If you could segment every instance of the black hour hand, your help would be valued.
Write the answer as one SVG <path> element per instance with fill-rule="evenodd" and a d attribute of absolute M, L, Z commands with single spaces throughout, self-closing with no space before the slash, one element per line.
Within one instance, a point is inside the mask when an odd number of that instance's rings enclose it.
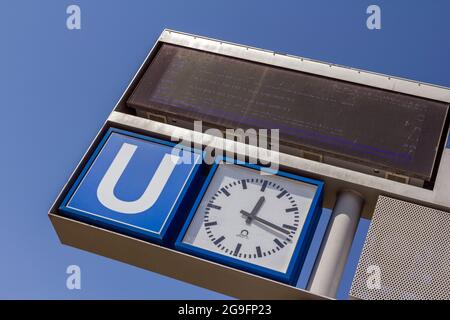
<path fill-rule="evenodd" d="M 249 215 L 248 217 L 247 215 L 246 223 L 249 224 L 251 223 L 253 217 L 255 217 L 261 208 L 265 201 L 265 197 L 263 196 L 261 196 L 253 209 Z"/>

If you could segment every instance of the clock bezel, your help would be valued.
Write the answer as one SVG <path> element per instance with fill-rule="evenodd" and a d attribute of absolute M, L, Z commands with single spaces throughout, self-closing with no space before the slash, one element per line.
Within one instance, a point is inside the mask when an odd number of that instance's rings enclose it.
<path fill-rule="evenodd" d="M 218 157 L 209 172 L 180 232 L 175 243 L 175 248 L 180 251 L 211 261 L 232 267 L 237 269 L 291 285 L 295 285 L 303 265 L 322 210 L 321 202 L 322 203 L 324 183 L 321 181 L 296 175 L 282 171 L 275 171 L 269 168 L 224 157 Z M 183 242 L 186 233 L 193 220 L 193 219 L 218 168 L 222 163 L 237 165 L 258 171 L 262 171 L 290 179 L 296 180 L 305 183 L 315 185 L 317 188 L 300 234 L 288 265 L 286 272 L 282 272 L 248 262 L 223 254 L 211 251 Z"/>

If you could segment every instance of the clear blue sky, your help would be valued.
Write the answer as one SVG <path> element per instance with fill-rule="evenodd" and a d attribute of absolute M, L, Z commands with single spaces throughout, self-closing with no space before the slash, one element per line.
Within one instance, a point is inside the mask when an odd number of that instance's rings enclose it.
<path fill-rule="evenodd" d="M 216 293 L 69 247 L 60 244 L 46 216 L 49 207 L 164 27 L 263 48 L 446 86 L 450 86 L 450 44 L 448 40 L 450 28 L 450 2 L 445 0 L 421 1 L 404 0 L 392 1 L 341 0 L 289 1 L 180 1 L 48 0 L 44 1 L 0 0 L 0 73 L 2 150 L 0 160 L 0 254 L 0 298 L 139 298 L 206 299 L 225 297 Z M 71 264 L 80 265 L 82 272 L 82 291 L 68 291 L 65 286 L 65 268 Z M 65 28 L 66 6 L 77 3 L 82 9 L 82 30 L 70 31 Z M 382 30 L 371 31 L 366 28 L 366 7 L 377 3 L 382 9 Z M 345 295 L 351 276 L 349 272 L 339 294 Z M 349 271 L 357 260 L 353 258 L 350 262 Z M 367 228 L 366 222 L 361 229 Z"/>

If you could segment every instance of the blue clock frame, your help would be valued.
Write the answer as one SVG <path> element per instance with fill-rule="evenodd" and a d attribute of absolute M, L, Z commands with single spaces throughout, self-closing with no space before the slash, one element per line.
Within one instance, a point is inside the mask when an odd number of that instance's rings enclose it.
<path fill-rule="evenodd" d="M 175 248 L 180 251 L 205 259 L 268 278 L 291 285 L 295 285 L 297 281 L 303 265 L 322 210 L 322 206 L 324 183 L 318 180 L 312 179 L 281 171 L 275 171 L 272 169 L 253 164 L 243 162 L 239 160 L 235 160 L 225 157 L 218 157 L 212 167 L 196 199 L 184 224 L 175 242 Z M 228 256 L 223 255 L 182 242 L 186 233 L 205 194 L 216 172 L 221 161 L 234 164 L 252 169 L 269 173 L 310 184 L 316 185 L 317 189 L 295 248 L 286 272 L 284 273 L 250 263 Z"/>
<path fill-rule="evenodd" d="M 199 150 L 179 146 L 172 142 L 162 140 L 111 127 L 107 131 L 73 184 L 59 207 L 60 213 L 74 219 L 147 241 L 168 246 L 172 245 L 187 215 L 195 197 L 190 196 L 190 192 L 199 191 L 205 176 L 205 166 L 202 162 L 203 153 Z M 134 200 L 137 194 L 142 194 L 143 186 L 149 185 L 149 177 L 153 169 L 154 176 L 163 163 L 163 158 L 175 148 L 185 156 L 191 156 L 192 162 L 188 163 L 175 164 L 157 198 L 147 210 L 136 214 L 124 214 L 102 205 L 98 195 L 98 188 L 115 160 L 124 143 L 135 144 L 136 148 L 121 175 L 116 182 L 112 194 L 118 194 L 127 200 Z"/>

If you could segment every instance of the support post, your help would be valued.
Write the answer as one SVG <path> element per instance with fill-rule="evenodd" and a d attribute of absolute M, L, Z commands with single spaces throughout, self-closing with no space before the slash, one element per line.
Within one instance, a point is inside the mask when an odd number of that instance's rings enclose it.
<path fill-rule="evenodd" d="M 352 244 L 360 218 L 364 200 L 360 194 L 352 190 L 343 190 L 337 196 L 336 201 L 328 227 L 317 258 L 314 267 L 312 275 L 309 281 L 308 289 L 313 293 L 318 294 L 332 298 L 335 298 L 344 269 Z"/>

